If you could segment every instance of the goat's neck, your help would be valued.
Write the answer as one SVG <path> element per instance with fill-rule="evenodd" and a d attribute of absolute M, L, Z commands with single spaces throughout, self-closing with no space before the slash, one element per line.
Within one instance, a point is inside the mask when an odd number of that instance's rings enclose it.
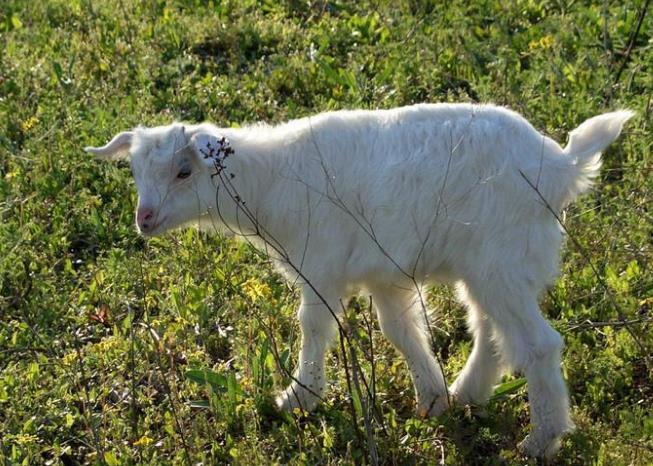
<path fill-rule="evenodd" d="M 226 134 L 234 151 L 224 162 L 224 168 L 217 176 L 213 176 L 213 183 L 218 191 L 216 197 L 218 212 L 220 216 L 219 220 L 237 233 L 249 234 L 261 232 L 258 223 L 270 218 L 264 207 L 267 194 L 278 178 L 272 159 L 275 155 L 271 153 L 263 153 L 255 143 L 249 140 L 245 131 L 239 130 L 231 130 Z M 212 168 L 210 173 L 215 174 L 216 170 Z"/>

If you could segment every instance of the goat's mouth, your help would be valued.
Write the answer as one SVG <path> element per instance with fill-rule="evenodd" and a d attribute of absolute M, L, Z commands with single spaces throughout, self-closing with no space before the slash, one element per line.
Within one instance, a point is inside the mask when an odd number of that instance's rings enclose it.
<path fill-rule="evenodd" d="M 145 230 L 139 227 L 140 234 L 144 236 L 149 237 L 155 236 L 165 230 L 161 228 L 167 219 L 167 215 L 157 219 L 155 223 L 150 227 Z"/>

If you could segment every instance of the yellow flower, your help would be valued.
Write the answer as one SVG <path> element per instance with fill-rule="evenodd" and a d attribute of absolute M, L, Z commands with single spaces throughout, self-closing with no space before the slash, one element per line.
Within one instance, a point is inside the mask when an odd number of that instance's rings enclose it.
<path fill-rule="evenodd" d="M 33 116 L 23 121 L 20 124 L 21 129 L 24 133 L 30 130 L 39 121 L 37 117 Z"/>
<path fill-rule="evenodd" d="M 100 354 L 103 354 L 107 352 L 115 349 L 119 347 L 120 343 L 119 339 L 114 336 L 110 336 L 100 341 L 95 344 L 93 350 Z"/>
<path fill-rule="evenodd" d="M 529 49 L 532 50 L 539 49 L 537 48 L 543 49 L 547 49 L 551 47 L 553 45 L 554 39 L 552 35 L 547 35 L 545 36 L 544 36 L 538 40 L 531 41 L 529 44 Z"/>
<path fill-rule="evenodd" d="M 77 360 L 77 354 L 74 350 L 65 354 L 62 359 L 63 359 L 64 364 L 69 365 L 70 365 Z"/>
<path fill-rule="evenodd" d="M 242 284 L 243 291 L 251 301 L 256 301 L 260 299 L 268 300 L 272 296 L 272 291 L 268 285 L 254 278 L 250 278 Z"/>
<path fill-rule="evenodd" d="M 146 435 L 143 435 L 143 436 L 132 444 L 135 446 L 144 446 L 146 447 L 151 444 L 154 440 Z"/>
<path fill-rule="evenodd" d="M 9 437 L 9 440 L 13 440 L 20 445 L 23 446 L 35 443 L 40 439 L 35 435 L 31 434 L 25 434 L 21 433 L 21 434 L 14 435 Z"/>

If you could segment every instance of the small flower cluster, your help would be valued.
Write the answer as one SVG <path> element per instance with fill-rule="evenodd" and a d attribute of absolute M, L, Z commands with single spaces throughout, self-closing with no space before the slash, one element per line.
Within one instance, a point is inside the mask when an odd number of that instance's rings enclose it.
<path fill-rule="evenodd" d="M 218 146 L 216 147 L 212 146 L 211 142 L 207 142 L 205 150 L 199 149 L 205 159 L 211 159 L 214 161 L 216 172 L 213 176 L 218 175 L 225 169 L 224 160 L 234 153 L 234 151 L 230 144 L 229 140 L 224 136 L 218 140 Z"/>

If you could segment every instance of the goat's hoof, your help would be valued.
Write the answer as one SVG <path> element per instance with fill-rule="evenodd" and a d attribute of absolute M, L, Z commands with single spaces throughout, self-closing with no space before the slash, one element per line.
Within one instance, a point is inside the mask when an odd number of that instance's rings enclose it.
<path fill-rule="evenodd" d="M 313 410 L 317 405 L 319 398 L 302 387 L 296 386 L 293 384 L 284 390 L 276 399 L 276 405 L 280 411 L 293 412 L 297 409 L 309 412 Z"/>
<path fill-rule="evenodd" d="M 524 440 L 518 444 L 518 450 L 524 455 L 536 458 L 542 458 L 546 460 L 550 460 L 555 457 L 561 445 L 561 436 L 543 436 L 531 433 Z"/>
<path fill-rule="evenodd" d="M 478 401 L 467 395 L 465 391 L 457 388 L 454 383 L 451 389 L 450 398 L 453 404 L 464 407 L 469 414 L 481 418 L 487 418 L 488 414 L 486 409 L 487 399 L 482 399 Z"/>
<path fill-rule="evenodd" d="M 422 418 L 435 417 L 439 416 L 447 410 L 454 405 L 454 399 L 450 396 L 443 394 L 429 400 L 428 403 L 424 403 L 420 402 L 417 411 L 417 416 Z"/>

